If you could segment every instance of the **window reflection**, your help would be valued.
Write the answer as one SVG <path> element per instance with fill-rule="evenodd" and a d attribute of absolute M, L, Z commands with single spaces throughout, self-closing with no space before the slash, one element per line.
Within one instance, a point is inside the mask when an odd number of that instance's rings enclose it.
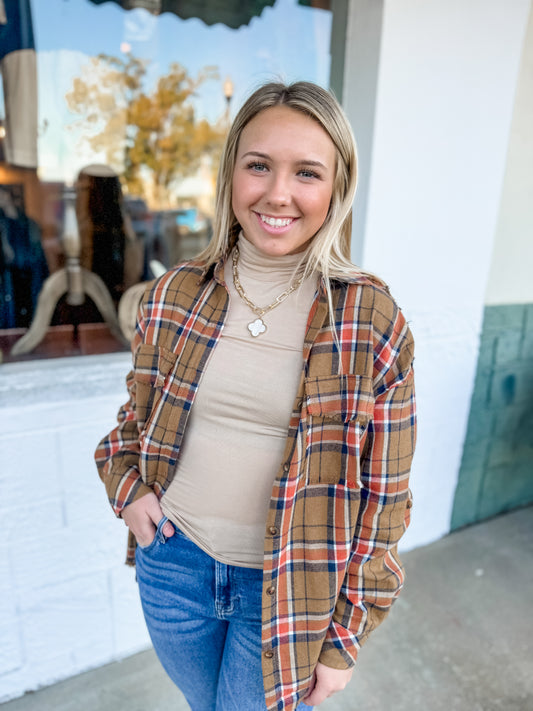
<path fill-rule="evenodd" d="M 183 19 L 171 11 L 178 5 L 170 0 L 116 0 L 98 3 L 93 0 L 48 0 L 44 3 L 27 0 L 0 0 L 0 64 L 4 89 L 0 114 L 0 303 L 0 346 L 4 361 L 12 359 L 11 348 L 39 318 L 38 296 L 44 292 L 48 298 L 49 323 L 40 325 L 43 338 L 21 359 L 124 349 L 124 341 L 113 336 L 113 328 L 87 292 L 81 304 L 69 304 L 68 279 L 72 278 L 73 258 L 81 270 L 97 276 L 118 314 L 120 300 L 131 285 L 149 280 L 180 260 L 192 257 L 208 243 L 211 233 L 215 179 L 221 148 L 234 109 L 256 85 L 270 78 L 307 79 L 328 86 L 331 18 L 327 3 L 287 0 L 241 3 L 234 16 L 217 17 L 209 3 L 205 3 L 204 18 Z M 76 235 L 65 235 L 65 191 L 74 187 Z M 10 68 L 16 61 L 22 78 L 15 93 Z M 64 281 L 56 276 L 55 291 L 45 288 L 52 276 L 64 274 Z M 24 95 L 24 112 L 17 100 L 16 93 Z M 13 236 L 26 230 L 24 240 Z M 188 3 L 190 13 L 198 4 Z"/>

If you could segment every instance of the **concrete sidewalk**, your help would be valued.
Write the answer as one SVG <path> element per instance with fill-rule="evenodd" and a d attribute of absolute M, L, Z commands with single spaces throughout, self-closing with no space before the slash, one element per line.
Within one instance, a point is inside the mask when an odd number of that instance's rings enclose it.
<path fill-rule="evenodd" d="M 344 691 L 322 704 L 319 711 L 505 711 L 533 711 L 533 507 L 528 507 L 452 534 L 428 546 L 403 555 L 407 571 L 406 587 L 385 624 L 373 634 L 363 650 L 351 683 Z M 188 711 L 188 707 L 180 693 L 165 676 L 153 653 L 149 651 L 81 675 L 1 705 L 2 711 Z"/>

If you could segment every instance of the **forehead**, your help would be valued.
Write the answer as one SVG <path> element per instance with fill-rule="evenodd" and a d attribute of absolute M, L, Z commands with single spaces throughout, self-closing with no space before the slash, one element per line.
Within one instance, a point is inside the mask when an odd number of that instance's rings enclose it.
<path fill-rule="evenodd" d="M 316 120 L 297 110 L 282 105 L 268 108 L 260 112 L 246 124 L 241 134 L 238 147 L 238 153 L 242 154 L 248 151 L 255 150 L 262 152 L 286 153 L 288 149 L 292 153 L 305 152 L 320 153 L 329 158 L 335 155 L 335 147 L 327 132 Z"/>

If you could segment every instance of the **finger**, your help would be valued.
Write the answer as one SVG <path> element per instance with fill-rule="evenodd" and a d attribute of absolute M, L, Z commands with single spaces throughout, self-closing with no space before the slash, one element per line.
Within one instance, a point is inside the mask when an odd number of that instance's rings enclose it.
<path fill-rule="evenodd" d="M 302 701 L 306 704 L 310 706 L 317 706 L 321 704 L 326 698 L 330 695 L 322 692 L 319 688 L 315 688 L 310 695 L 303 698 Z"/>
<path fill-rule="evenodd" d="M 167 521 L 164 525 L 162 529 L 162 531 L 165 537 L 171 537 L 174 533 L 174 527 L 170 521 Z"/>
<path fill-rule="evenodd" d="M 153 540 L 155 536 L 156 532 L 156 527 L 150 520 L 142 525 L 139 529 L 138 536 L 136 533 L 135 535 L 139 543 L 144 546 L 149 545 Z"/>
<path fill-rule="evenodd" d="M 159 501 L 155 495 L 150 497 L 145 510 L 146 514 L 151 520 L 156 527 L 164 516 Z"/>

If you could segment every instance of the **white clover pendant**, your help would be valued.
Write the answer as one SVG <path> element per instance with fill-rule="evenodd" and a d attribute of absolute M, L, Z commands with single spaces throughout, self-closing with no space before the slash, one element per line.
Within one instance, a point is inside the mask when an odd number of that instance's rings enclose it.
<path fill-rule="evenodd" d="M 253 337 L 257 337 L 261 334 L 265 332 L 267 328 L 265 324 L 261 318 L 257 318 L 256 320 L 248 324 L 248 328 L 250 332 Z"/>

